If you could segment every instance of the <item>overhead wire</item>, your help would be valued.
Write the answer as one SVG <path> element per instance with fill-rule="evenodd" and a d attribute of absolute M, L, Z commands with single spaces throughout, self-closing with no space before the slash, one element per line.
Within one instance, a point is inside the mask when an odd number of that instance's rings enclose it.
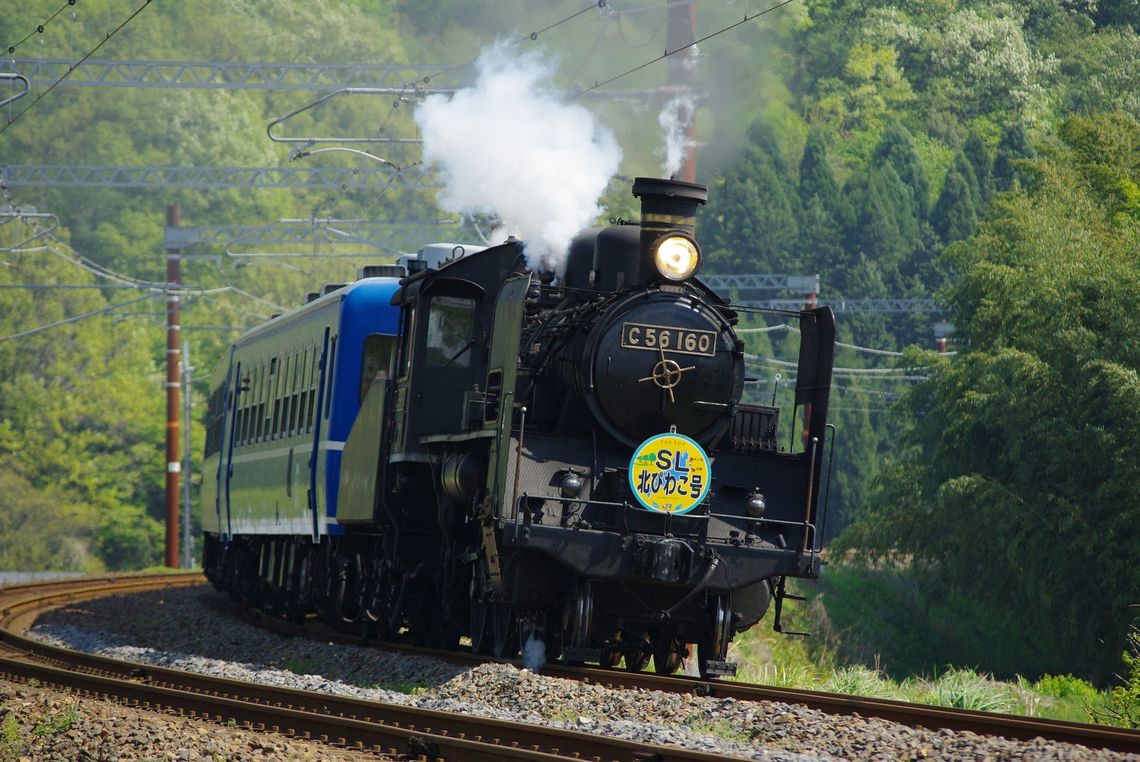
<path fill-rule="evenodd" d="M 112 30 L 107 32 L 102 40 L 76 62 L 69 65 L 66 71 L 39 94 L 22 110 L 8 119 L 6 123 L 0 127 L 0 135 L 4 132 L 14 123 L 50 93 L 66 78 L 93 55 L 107 42 L 142 12 L 154 0 L 143 0 L 143 4 L 133 12 L 122 22 Z"/>
<path fill-rule="evenodd" d="M 598 89 L 678 53 L 688 49 L 753 20 L 792 3 L 795 0 L 785 0 L 751 15 L 746 14 L 742 20 L 737 21 L 718 30 L 677 48 L 671 51 L 667 49 L 663 54 L 614 76 L 574 93 L 570 98 L 575 98 L 592 91 Z"/>
<path fill-rule="evenodd" d="M 537 40 L 538 36 L 559 26 L 595 8 L 602 9 L 606 7 L 608 0 L 597 0 L 578 11 L 562 19 L 539 30 L 531 32 L 517 42 L 524 43 L 529 40 L 533 41 Z"/>
<path fill-rule="evenodd" d="M 880 369 L 833 367 L 832 374 L 878 376 L 896 378 L 904 378 L 915 369 L 911 368 L 886 368 Z M 798 363 L 769 357 L 744 353 L 745 360 L 766 365 L 773 365 L 777 367 L 798 368 Z"/>
<path fill-rule="evenodd" d="M 49 246 L 43 248 L 58 257 L 98 277 L 116 282 L 115 286 L 94 284 L 84 286 L 90 288 L 115 288 L 144 290 L 153 293 L 164 293 L 171 292 L 183 295 L 205 295 L 231 292 L 261 304 L 272 310 L 285 311 L 282 306 L 232 285 L 228 285 L 207 289 L 188 287 L 183 284 L 176 287 L 168 283 L 142 280 L 118 273 L 91 260 L 77 251 L 67 243 L 47 230 L 44 236 L 74 256 Z M 7 202 L 14 206 L 14 199 L 5 187 L 0 189 Z M 72 284 L 27 284 L 46 287 L 72 287 Z M 38 230 L 38 225 L 33 221 L 28 223 L 32 228 Z M 80 283 L 73 286 L 80 287 Z"/>
<path fill-rule="evenodd" d="M 76 4 L 76 0 L 67 0 L 62 6 L 53 13 L 44 21 L 37 25 L 36 29 L 30 32 L 17 42 L 6 47 L 9 55 L 14 54 L 19 47 L 29 39 L 36 34 L 43 34 L 48 26 L 52 22 L 67 8 Z"/>
<path fill-rule="evenodd" d="M 580 16 L 595 8 L 602 9 L 608 5 L 609 0 L 595 0 L 586 6 L 556 22 L 549 24 L 541 29 L 535 30 L 509 43 L 515 45 L 537 40 L 539 36 Z M 478 55 L 462 63 L 439 67 L 439 71 L 445 71 L 451 69 L 461 69 L 470 65 L 477 61 Z M 427 84 L 430 80 L 430 76 L 422 79 L 405 82 L 400 89 L 413 90 L 421 84 Z"/>
<path fill-rule="evenodd" d="M 74 323 L 87 318 L 110 312 L 146 299 L 152 298 L 156 295 L 148 293 L 127 301 L 111 305 L 47 324 L 15 333 L 4 337 L 0 337 L 0 343 L 37 334 L 67 324 Z"/>
<path fill-rule="evenodd" d="M 841 347 L 868 354 L 897 357 L 902 357 L 906 353 L 898 351 L 872 348 L 843 342 L 836 341 L 835 346 Z M 734 329 L 737 334 L 764 333 L 783 331 L 788 331 L 800 333 L 800 329 L 787 323 L 759 328 L 738 328 Z M 944 352 L 940 355 L 949 356 L 955 356 L 958 352 Z"/>

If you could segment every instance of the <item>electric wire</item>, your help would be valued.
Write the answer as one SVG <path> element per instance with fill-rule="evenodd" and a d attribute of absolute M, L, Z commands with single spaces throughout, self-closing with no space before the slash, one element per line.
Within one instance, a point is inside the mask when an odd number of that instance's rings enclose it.
<path fill-rule="evenodd" d="M 143 0 L 143 4 L 115 28 L 105 34 L 104 38 L 93 48 L 79 59 L 76 63 L 69 65 L 67 71 L 40 93 L 22 110 L 10 118 L 0 129 L 1 134 L 51 92 L 79 66 L 84 63 L 93 55 L 107 42 L 142 12 L 154 0 Z"/>
<path fill-rule="evenodd" d="M 594 9 L 604 9 L 608 4 L 609 0 L 596 0 L 588 5 L 564 18 L 535 31 L 529 33 L 509 44 L 520 44 L 537 40 L 539 36 L 560 26 Z M 463 63 L 439 68 L 440 72 L 450 69 L 463 68 L 469 66 L 479 59 L 477 55 Z M 427 84 L 431 78 L 426 76 L 423 80 L 406 82 L 401 89 L 415 90 L 420 83 Z M 396 106 L 395 104 L 389 113 L 389 119 Z"/>
<path fill-rule="evenodd" d="M 181 285 L 175 289 L 171 284 L 152 281 L 145 281 L 118 273 L 91 260 L 78 252 L 67 243 L 48 231 L 45 236 L 59 246 L 70 252 L 73 256 L 49 246 L 43 247 L 56 256 L 98 277 L 116 282 L 117 286 L 100 286 L 94 283 L 89 286 L 95 288 L 131 288 L 156 293 L 175 293 L 181 295 L 202 295 L 232 292 L 259 303 L 275 311 L 282 312 L 286 310 L 279 305 L 232 285 L 203 289 Z M 1 189 L 8 204 L 14 205 L 14 199 L 6 189 Z M 34 221 L 27 224 L 37 231 L 38 225 Z M 35 284 L 45 286 L 52 284 Z"/>
<path fill-rule="evenodd" d="M 868 354 L 899 357 L 904 356 L 905 353 L 898 351 L 872 348 L 836 341 L 834 345 L 841 347 Z M 789 324 L 785 323 L 773 326 L 758 328 L 738 328 L 734 329 L 737 334 L 764 333 L 783 331 L 789 331 L 799 333 L 800 329 Z M 941 356 L 955 356 L 958 352 L 942 352 Z"/>
<path fill-rule="evenodd" d="M 575 98 L 605 86 L 617 80 L 641 70 L 670 56 L 688 49 L 762 16 L 791 4 L 795 0 L 785 0 L 751 15 L 745 15 L 743 19 L 733 23 L 718 30 L 677 48 L 671 51 L 667 49 L 663 54 L 619 74 L 574 93 L 570 98 Z"/>
<path fill-rule="evenodd" d="M 154 294 L 145 294 L 130 300 L 111 305 L 30 329 L 22 331 L 0 338 L 0 343 L 37 334 L 53 328 L 83 320 L 87 318 L 110 312 L 140 301 L 154 297 Z"/>
<path fill-rule="evenodd" d="M 915 370 L 914 368 L 888 368 L 880 369 L 836 367 L 832 369 L 833 374 L 878 376 L 906 378 L 906 375 Z M 798 368 L 798 363 L 784 360 L 745 353 L 744 358 L 748 361 L 780 367 L 793 368 Z"/>
<path fill-rule="evenodd" d="M 537 31 L 533 31 L 517 42 L 523 43 L 529 40 L 534 41 L 542 34 L 555 28 L 595 8 L 602 9 L 606 7 L 608 0 L 597 0 L 597 1 L 566 17 Z"/>
<path fill-rule="evenodd" d="M 7 51 L 9 55 L 14 54 L 19 47 L 29 39 L 36 34 L 43 34 L 48 26 L 52 22 L 67 8 L 76 4 L 76 0 L 68 0 L 62 6 L 43 22 L 38 25 L 32 32 L 30 32 L 23 38 L 17 42 L 8 46 Z"/>

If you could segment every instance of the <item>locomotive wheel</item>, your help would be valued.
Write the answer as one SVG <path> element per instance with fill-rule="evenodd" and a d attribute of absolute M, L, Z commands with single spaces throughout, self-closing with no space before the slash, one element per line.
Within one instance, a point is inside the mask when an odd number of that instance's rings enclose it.
<path fill-rule="evenodd" d="M 705 634 L 698 645 L 698 671 L 702 679 L 708 679 L 707 666 L 707 661 L 724 661 L 727 656 L 728 647 L 731 637 L 731 617 L 732 613 L 726 596 L 717 596 L 709 611 L 709 622 Z"/>
<path fill-rule="evenodd" d="M 656 674 L 669 675 L 674 674 L 681 668 L 683 660 L 682 651 L 683 646 L 673 636 L 664 636 L 653 642 L 653 656 L 654 666 Z"/>
<path fill-rule="evenodd" d="M 632 654 L 627 653 L 625 656 L 625 666 L 628 671 L 633 672 L 641 672 L 647 667 L 650 661 L 652 654 L 650 650 L 646 649 Z"/>
<path fill-rule="evenodd" d="M 588 580 L 579 580 L 572 588 L 565 600 L 563 606 L 561 641 L 563 648 L 586 646 L 589 641 L 592 618 L 593 597 L 591 588 Z M 582 661 L 576 659 L 566 660 L 569 666 L 581 666 Z"/>
<path fill-rule="evenodd" d="M 623 657 L 622 650 L 615 648 L 605 648 L 601 650 L 599 660 L 599 666 L 606 669 L 615 668 L 620 664 Z"/>
<path fill-rule="evenodd" d="M 652 649 L 649 644 L 651 642 L 648 633 L 640 633 L 635 637 L 647 644 L 642 649 L 636 650 L 626 651 L 625 656 L 625 666 L 628 671 L 633 672 L 639 672 L 644 670 L 648 665 L 653 654 Z"/>

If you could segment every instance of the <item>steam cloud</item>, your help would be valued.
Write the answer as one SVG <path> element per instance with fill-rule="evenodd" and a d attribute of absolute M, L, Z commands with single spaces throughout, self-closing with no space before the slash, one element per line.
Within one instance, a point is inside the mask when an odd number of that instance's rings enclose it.
<path fill-rule="evenodd" d="M 524 666 L 531 671 L 538 671 L 546 661 L 546 653 L 545 642 L 537 638 L 533 630 L 529 634 L 522 651 Z"/>
<path fill-rule="evenodd" d="M 665 132 L 665 160 L 663 168 L 665 177 L 672 177 L 680 170 L 687 152 L 693 149 L 695 144 L 688 137 L 688 129 L 695 117 L 695 102 L 692 96 L 685 94 L 673 98 L 665 106 L 658 117 L 658 121 Z"/>
<path fill-rule="evenodd" d="M 527 252 L 533 266 L 540 263 L 561 272 L 568 244 L 575 233 L 591 224 L 601 211 L 597 201 L 621 163 L 622 153 L 613 134 L 582 106 L 570 104 L 556 94 L 549 82 L 554 68 L 536 52 L 521 53 L 502 42 L 486 50 L 477 61 L 477 83 L 450 96 L 431 95 L 415 110 L 415 120 L 422 134 L 424 161 L 440 163 L 446 186 L 438 200 L 441 207 L 459 214 L 491 213 L 503 221 L 496 234 L 513 234 L 527 242 Z"/>

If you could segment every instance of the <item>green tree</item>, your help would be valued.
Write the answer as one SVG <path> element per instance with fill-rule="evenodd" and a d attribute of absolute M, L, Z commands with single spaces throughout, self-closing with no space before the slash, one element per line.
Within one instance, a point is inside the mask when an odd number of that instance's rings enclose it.
<path fill-rule="evenodd" d="M 935 230 L 947 243 L 968 238 L 977 227 L 977 218 L 974 199 L 969 180 L 974 178 L 968 163 L 960 153 L 959 155 L 966 167 L 960 167 L 957 162 L 947 174 L 942 190 L 932 212 L 931 221 Z M 969 174 L 963 177 L 962 168 Z"/>
<path fill-rule="evenodd" d="M 0 571 L 45 571 L 50 570 L 97 571 L 101 565 L 90 553 L 90 528 L 95 518 L 91 507 L 78 504 L 68 496 L 36 488 L 22 476 L 8 469 L 0 472 L 0 494 L 4 495 L 5 508 L 0 513 L 0 558 Z"/>
<path fill-rule="evenodd" d="M 998 190 L 1005 191 L 1011 189 L 1015 183 L 1021 183 L 1022 177 L 1017 170 L 1016 161 L 1023 159 L 1032 159 L 1037 155 L 1024 125 L 1020 123 L 1015 123 L 1007 128 L 998 146 L 995 158 L 993 171 L 995 186 Z"/>
<path fill-rule="evenodd" d="M 936 571 L 959 592 L 1017 611 L 1026 623 L 1026 650 L 1034 648 L 1032 633 L 1047 632 L 1079 659 L 1072 667 L 1103 682 L 1116 668 L 1132 616 L 1129 606 L 1140 598 L 1140 342 L 1140 313 L 1134 308 L 1140 298 L 1140 251 L 1135 245 L 1140 216 L 1112 211 L 1093 181 L 1096 156 L 1120 159 L 1119 179 L 1132 181 L 1140 148 L 1140 125 L 1111 116 L 1090 119 L 1080 146 L 1064 145 L 1026 166 L 1034 178 L 1030 188 L 998 198 L 976 236 L 947 250 L 961 278 L 948 292 L 961 353 L 953 360 L 937 355 L 911 355 L 908 365 L 927 364 L 930 379 L 916 387 L 903 403 L 911 421 L 906 441 L 910 447 L 879 479 L 867 516 L 846 537 L 851 544 L 881 553 L 905 552 Z"/>
<path fill-rule="evenodd" d="M 758 122 L 749 129 L 750 142 L 740 159 L 714 177 L 709 191 L 719 200 L 714 207 L 703 209 L 700 223 L 704 245 L 710 252 L 710 263 L 721 272 L 781 272 L 792 264 L 799 231 L 796 216 L 796 193 L 774 135 L 764 124 Z"/>
<path fill-rule="evenodd" d="M 828 161 L 825 139 L 819 129 L 813 129 L 808 136 L 799 168 L 799 196 L 801 204 L 806 207 L 813 198 L 818 198 L 823 208 L 835 221 L 840 219 L 839 205 L 841 200 L 840 190 L 833 171 Z"/>
<path fill-rule="evenodd" d="M 896 122 L 887 128 L 875 149 L 872 159 L 875 164 L 885 163 L 890 165 L 907 188 L 911 198 L 911 211 L 917 221 L 926 220 L 929 210 L 929 183 L 924 166 L 918 155 L 912 135 L 905 127 Z"/>
<path fill-rule="evenodd" d="M 984 205 L 988 204 L 994 193 L 993 164 L 993 159 L 989 148 L 975 130 L 971 130 L 968 135 L 963 148 L 963 153 L 970 163 L 979 192 L 975 206 L 976 210 L 980 211 Z"/>
<path fill-rule="evenodd" d="M 801 269 L 823 273 L 828 276 L 844 266 L 847 258 L 843 249 L 843 226 L 849 223 L 851 213 L 841 192 L 827 158 L 825 142 L 820 130 L 812 130 L 809 134 L 799 169 L 799 215 L 798 224 L 800 235 L 798 246 Z"/>
<path fill-rule="evenodd" d="M 852 174 L 844 188 L 844 197 L 851 210 L 848 225 L 845 231 L 847 250 L 852 253 L 861 252 L 884 268 L 896 268 L 912 256 L 922 245 L 919 223 L 913 211 L 913 194 L 889 163 Z"/>

